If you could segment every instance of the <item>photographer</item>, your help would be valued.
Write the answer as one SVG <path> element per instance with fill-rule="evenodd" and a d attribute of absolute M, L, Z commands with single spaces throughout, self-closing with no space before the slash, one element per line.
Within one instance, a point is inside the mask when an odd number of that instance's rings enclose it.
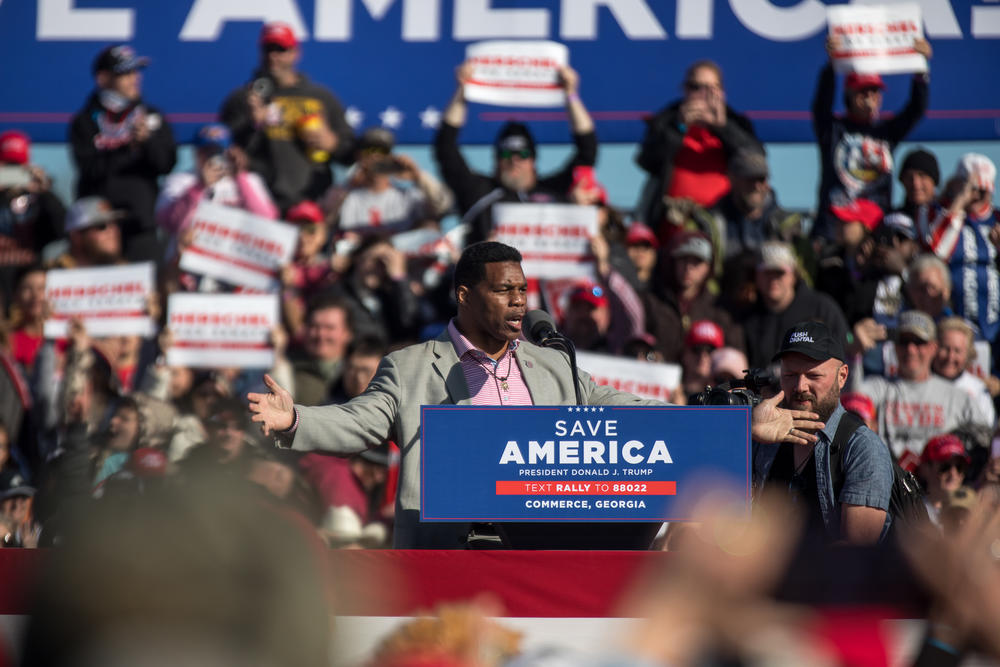
<path fill-rule="evenodd" d="M 354 172 L 347 186 L 330 189 L 323 203 L 340 232 L 368 231 L 399 232 L 430 222 L 435 224 L 451 207 L 453 200 L 450 192 L 428 172 L 420 169 L 410 157 L 393 152 L 395 138 L 388 129 L 374 127 L 366 130 L 359 141 Z"/>
<path fill-rule="evenodd" d="M 172 170 L 176 161 L 176 146 L 171 129 L 162 113 L 142 100 L 142 71 L 148 64 L 148 58 L 138 56 L 130 46 L 116 45 L 102 49 L 92 65 L 96 88 L 70 123 L 69 138 L 79 176 L 76 189 L 77 199 L 95 195 L 109 200 L 113 207 L 127 213 L 121 225 L 125 254 L 132 261 L 159 260 L 163 254 L 155 230 L 154 205 L 158 192 L 158 179 Z"/>
<path fill-rule="evenodd" d="M 787 330 L 774 360 L 780 362 L 781 405 L 792 410 L 806 410 L 816 413 L 825 426 L 814 434 L 812 443 L 805 436 L 813 432 L 800 428 L 792 429 L 788 435 L 801 437 L 797 444 L 764 444 L 755 436 L 753 459 L 753 472 L 755 495 L 764 487 L 772 487 L 805 510 L 809 530 L 826 541 L 853 544 L 873 544 L 883 539 L 889 527 L 888 510 L 894 475 L 889 450 L 879 437 L 852 415 L 848 415 L 840 403 L 840 393 L 847 381 L 848 369 L 842 341 L 822 322 L 802 322 Z"/>
<path fill-rule="evenodd" d="M 297 68 L 301 55 L 300 43 L 289 25 L 273 21 L 263 26 L 258 43 L 260 55 L 259 65 L 248 84 L 241 85 L 226 98 L 219 113 L 219 119 L 231 129 L 235 143 L 247 152 L 252 170 L 262 174 L 278 206 L 284 211 L 303 200 L 317 200 L 332 185 L 331 160 L 346 165 L 353 159 L 354 134 L 345 117 L 342 105 L 328 88 L 312 81 Z"/>
<path fill-rule="evenodd" d="M 0 134 L 0 303 L 5 308 L 12 302 L 17 276 L 27 267 L 39 262 L 41 252 L 45 245 L 63 236 L 63 227 L 66 210 L 62 202 L 51 190 L 51 179 L 41 167 L 30 163 L 30 139 L 26 134 L 16 131 L 8 131 Z"/>
<path fill-rule="evenodd" d="M 247 170 L 247 159 L 242 150 L 232 145 L 229 129 L 219 124 L 210 124 L 201 128 L 195 138 L 195 167 L 192 171 L 171 174 L 165 181 L 163 190 L 156 204 L 156 220 L 175 239 L 190 227 L 196 208 L 202 200 L 245 210 L 256 215 L 270 219 L 278 218 L 278 211 L 260 175 Z"/>

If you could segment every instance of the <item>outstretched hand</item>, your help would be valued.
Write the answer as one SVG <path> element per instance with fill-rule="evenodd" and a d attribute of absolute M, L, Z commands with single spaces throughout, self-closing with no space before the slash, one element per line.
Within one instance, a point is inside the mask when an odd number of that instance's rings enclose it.
<path fill-rule="evenodd" d="M 275 382 L 269 375 L 264 374 L 264 383 L 270 391 L 266 394 L 258 393 L 249 393 L 247 397 L 249 401 L 249 408 L 252 413 L 251 421 L 259 423 L 265 437 L 273 432 L 280 432 L 289 429 L 293 424 L 295 415 L 293 401 L 290 393 Z"/>
<path fill-rule="evenodd" d="M 782 408 L 780 404 L 784 397 L 783 391 L 769 399 L 762 400 L 752 411 L 751 435 L 754 440 L 764 443 L 787 443 L 801 445 L 811 445 L 818 441 L 818 436 L 814 433 L 824 428 L 825 424 L 819 420 L 819 415 L 812 412 Z"/>

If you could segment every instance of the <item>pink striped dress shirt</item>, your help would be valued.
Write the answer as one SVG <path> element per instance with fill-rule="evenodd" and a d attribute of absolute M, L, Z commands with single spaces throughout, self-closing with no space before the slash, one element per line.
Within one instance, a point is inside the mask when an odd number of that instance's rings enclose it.
<path fill-rule="evenodd" d="M 506 405 L 531 406 L 533 402 L 528 388 L 523 379 L 516 357 L 516 350 L 520 341 L 516 340 L 512 341 L 504 355 L 495 361 L 474 346 L 457 328 L 453 319 L 448 326 L 448 332 L 462 367 L 464 376 L 469 390 L 472 404 L 477 406 Z"/>

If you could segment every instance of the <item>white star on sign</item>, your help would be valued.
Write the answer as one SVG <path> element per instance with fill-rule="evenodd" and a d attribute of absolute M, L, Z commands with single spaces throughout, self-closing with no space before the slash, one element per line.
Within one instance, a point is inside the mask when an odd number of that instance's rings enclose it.
<path fill-rule="evenodd" d="M 599 412 L 603 412 L 604 411 L 604 407 L 603 406 L 599 408 Z"/>
<path fill-rule="evenodd" d="M 419 117 L 423 128 L 436 129 L 439 127 L 442 114 L 438 109 L 432 106 L 427 106 L 419 115 Z"/>
<path fill-rule="evenodd" d="M 383 112 L 379 113 L 379 116 L 382 126 L 392 129 L 398 128 L 403 123 L 404 114 L 399 110 L 393 106 L 389 105 Z"/>
<path fill-rule="evenodd" d="M 345 120 L 355 130 L 361 126 L 364 120 L 364 113 L 355 107 L 351 106 L 345 110 Z"/>

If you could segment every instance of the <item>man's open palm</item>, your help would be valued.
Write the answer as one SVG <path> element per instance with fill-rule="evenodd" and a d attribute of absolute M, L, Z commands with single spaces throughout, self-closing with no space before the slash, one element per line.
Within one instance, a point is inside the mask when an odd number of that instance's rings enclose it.
<path fill-rule="evenodd" d="M 295 415 L 292 397 L 288 391 L 279 386 L 270 376 L 265 374 L 264 383 L 270 391 L 266 394 L 258 393 L 249 393 L 247 397 L 249 401 L 249 409 L 253 414 L 250 420 L 260 423 L 264 435 L 268 435 L 272 432 L 278 432 L 287 430 L 293 425 Z"/>

